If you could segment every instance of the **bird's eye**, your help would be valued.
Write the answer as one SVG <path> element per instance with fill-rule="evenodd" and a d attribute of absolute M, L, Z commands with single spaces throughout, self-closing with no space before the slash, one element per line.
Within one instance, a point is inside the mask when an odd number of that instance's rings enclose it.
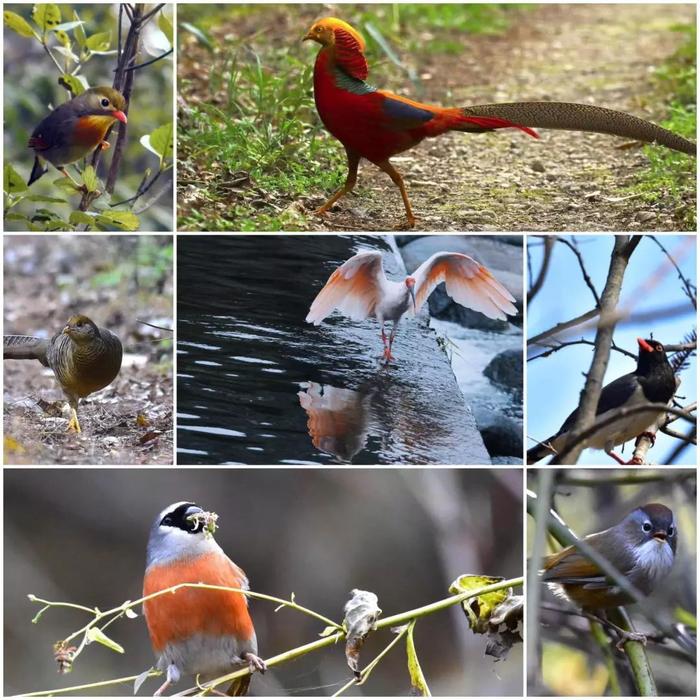
<path fill-rule="evenodd" d="M 83 326 L 83 322 L 84 321 L 80 320 L 76 323 L 77 327 L 81 327 Z"/>
<path fill-rule="evenodd" d="M 100 102 L 101 106 L 105 108 L 109 107 L 110 106 L 110 102 L 109 99 L 105 98 L 102 98 Z"/>
<path fill-rule="evenodd" d="M 644 532 L 650 532 L 652 528 L 652 524 L 648 521 L 645 521 L 643 524 L 642 528 Z"/>
<path fill-rule="evenodd" d="M 321 27 L 316 27 L 316 33 L 321 33 L 322 30 Z"/>
<path fill-rule="evenodd" d="M 667 531 L 667 533 L 669 537 L 673 537 L 675 533 L 675 528 L 674 526 L 670 526 Z"/>
<path fill-rule="evenodd" d="M 172 525 L 172 523 L 173 521 L 171 516 L 169 515 L 164 517 L 161 523 L 163 525 Z"/>

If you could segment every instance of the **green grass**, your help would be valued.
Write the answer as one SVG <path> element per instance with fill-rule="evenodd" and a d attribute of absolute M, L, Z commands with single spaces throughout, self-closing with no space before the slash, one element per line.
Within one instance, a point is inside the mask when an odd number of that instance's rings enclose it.
<path fill-rule="evenodd" d="M 205 32 L 212 51 L 200 47 L 202 64 L 207 64 L 206 95 L 202 94 L 202 80 L 189 78 L 186 70 L 180 72 L 180 94 L 198 96 L 178 126 L 178 159 L 189 164 L 198 188 L 196 205 L 181 209 L 179 227 L 186 230 L 259 230 L 304 229 L 307 218 L 291 204 L 312 196 L 318 205 L 342 183 L 345 175 L 345 153 L 341 145 L 326 133 L 316 113 L 312 88 L 312 73 L 316 51 L 299 40 L 313 19 L 324 15 L 323 6 L 288 7 L 293 16 L 292 26 L 298 25 L 298 37 L 281 31 L 278 22 L 282 6 L 196 6 L 180 5 L 178 21 L 190 23 Z M 514 6 L 488 5 L 343 5 L 342 16 L 356 26 L 367 38 L 372 81 L 384 87 L 394 87 L 394 82 L 415 79 L 415 68 L 402 64 L 403 56 L 419 67 L 421 55 L 464 51 L 465 33 L 497 33 L 505 30 Z M 228 189 L 225 181 L 242 177 L 248 184 Z M 397 66 L 387 60 L 387 46 L 400 58 Z M 377 28 L 378 41 L 368 36 L 367 23 Z"/>
<path fill-rule="evenodd" d="M 696 161 L 681 153 L 667 149 L 649 146 L 644 148 L 651 164 L 631 189 L 648 202 L 671 202 L 676 209 L 678 222 L 685 230 L 696 230 L 695 194 L 696 172 Z M 661 125 L 694 141 L 696 136 L 696 27 L 689 24 L 674 27 L 683 37 L 683 42 L 675 54 L 656 71 L 655 78 L 660 98 L 670 102 L 667 117 Z"/>

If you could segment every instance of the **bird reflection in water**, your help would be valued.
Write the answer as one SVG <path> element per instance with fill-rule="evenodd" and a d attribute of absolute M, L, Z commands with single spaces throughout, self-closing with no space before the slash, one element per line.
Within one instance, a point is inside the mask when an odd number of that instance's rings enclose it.
<path fill-rule="evenodd" d="M 350 463 L 355 455 L 365 447 L 368 435 L 371 400 L 371 393 L 325 385 L 314 382 L 304 382 L 298 394 L 300 403 L 308 415 L 307 428 L 314 446 L 321 451 L 333 456 L 342 463 Z"/>

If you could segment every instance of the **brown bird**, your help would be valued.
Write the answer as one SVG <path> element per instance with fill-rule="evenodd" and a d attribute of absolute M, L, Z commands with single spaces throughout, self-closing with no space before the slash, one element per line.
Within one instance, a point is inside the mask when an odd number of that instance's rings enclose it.
<path fill-rule="evenodd" d="M 109 330 L 99 327 L 87 316 L 75 315 L 69 319 L 64 328 L 50 339 L 16 335 L 4 335 L 3 359 L 35 359 L 52 369 L 68 400 L 71 410 L 71 417 L 67 429 L 81 432 L 77 414 L 77 406 L 80 399 L 109 385 L 115 378 L 120 370 L 122 358 L 122 345 L 118 337 Z"/>

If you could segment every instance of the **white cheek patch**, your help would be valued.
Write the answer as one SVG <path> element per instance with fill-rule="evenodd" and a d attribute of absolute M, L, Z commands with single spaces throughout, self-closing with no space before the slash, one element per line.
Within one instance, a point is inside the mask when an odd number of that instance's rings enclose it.
<path fill-rule="evenodd" d="M 654 584 L 660 579 L 666 576 L 672 568 L 674 556 L 670 544 L 666 541 L 660 541 L 656 539 L 652 539 L 635 549 L 636 559 L 636 568 L 643 570 Z"/>

